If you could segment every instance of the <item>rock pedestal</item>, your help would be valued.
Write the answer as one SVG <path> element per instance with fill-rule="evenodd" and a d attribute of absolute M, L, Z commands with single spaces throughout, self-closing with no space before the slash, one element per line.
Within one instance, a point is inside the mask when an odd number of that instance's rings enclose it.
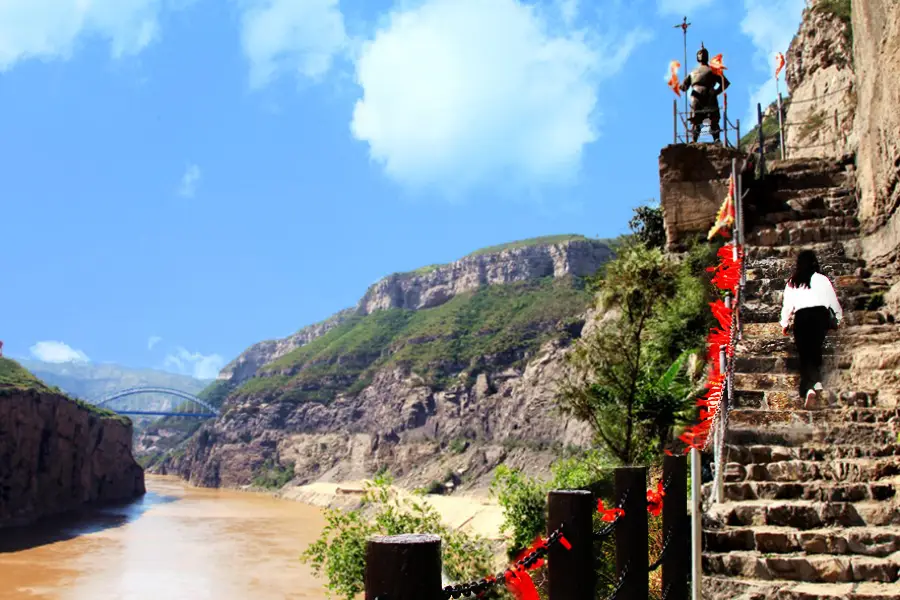
<path fill-rule="evenodd" d="M 660 196 L 667 239 L 667 246 L 670 251 L 677 251 L 683 248 L 687 240 L 695 234 L 706 234 L 714 222 L 717 213 L 727 194 L 733 159 L 737 159 L 739 168 L 747 154 L 734 149 L 714 144 L 673 144 L 662 149 L 659 159 L 660 185 Z"/>

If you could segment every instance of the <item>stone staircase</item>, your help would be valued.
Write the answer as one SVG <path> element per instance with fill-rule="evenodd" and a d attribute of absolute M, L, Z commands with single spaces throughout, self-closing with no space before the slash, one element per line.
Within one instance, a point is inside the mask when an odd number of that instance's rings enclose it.
<path fill-rule="evenodd" d="M 900 390 L 900 328 L 881 307 L 881 298 L 889 283 L 870 274 L 860 256 L 855 185 L 851 157 L 841 160 L 799 159 L 774 162 L 764 183 L 754 190 L 754 212 L 748 212 L 747 259 L 743 338 L 737 349 L 734 380 L 735 392 L 726 441 L 725 504 L 712 504 L 704 517 L 704 599 L 723 600 L 900 599 L 900 445 L 897 440 Z M 778 322 L 783 290 L 798 250 L 814 248 L 824 271 L 834 283 L 845 314 L 844 327 L 826 339 L 825 392 L 815 410 L 804 410 L 798 392 L 797 358 L 792 338 L 783 336 Z"/>

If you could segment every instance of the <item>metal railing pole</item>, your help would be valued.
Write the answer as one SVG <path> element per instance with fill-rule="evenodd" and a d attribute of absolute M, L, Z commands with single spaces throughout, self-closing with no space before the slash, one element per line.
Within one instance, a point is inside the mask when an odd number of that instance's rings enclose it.
<path fill-rule="evenodd" d="M 678 144 L 678 112 L 677 99 L 673 101 L 673 144 Z"/>
<path fill-rule="evenodd" d="M 691 541 L 691 596 L 692 600 L 702 600 L 702 524 L 701 501 L 701 490 L 702 480 L 700 450 L 695 447 L 690 450 L 691 468 L 691 526 L 692 530 Z"/>
<path fill-rule="evenodd" d="M 758 102 L 757 106 L 758 126 L 759 152 L 761 178 L 765 176 L 765 164 L 764 141 L 765 143 L 763 128 L 763 116 L 761 106 Z"/>
<path fill-rule="evenodd" d="M 786 152 L 784 138 L 784 129 L 782 111 L 783 102 L 781 93 L 779 91 L 777 98 L 778 123 L 779 125 L 779 134 L 780 156 L 783 161 L 786 157 Z"/>
<path fill-rule="evenodd" d="M 834 136 L 834 151 L 836 155 L 838 151 L 838 142 L 840 137 L 839 126 L 839 114 L 837 109 L 835 109 L 834 116 L 835 135 Z"/>
<path fill-rule="evenodd" d="M 740 119 L 737 119 L 735 128 L 736 130 L 736 147 L 740 152 L 741 148 L 741 140 Z"/>

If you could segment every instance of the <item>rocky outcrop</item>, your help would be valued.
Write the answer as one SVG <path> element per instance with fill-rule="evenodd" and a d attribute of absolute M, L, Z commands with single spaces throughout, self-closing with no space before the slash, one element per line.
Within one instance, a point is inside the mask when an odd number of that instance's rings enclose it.
<path fill-rule="evenodd" d="M 124 418 L 102 416 L 56 393 L 25 389 L 0 389 L 0 527 L 25 524 L 42 517 L 76 509 L 88 503 L 125 500 L 144 493 L 144 474 L 131 455 L 132 427 Z"/>
<path fill-rule="evenodd" d="M 564 446 L 585 446 L 591 439 L 587 426 L 559 415 L 554 400 L 566 345 L 558 341 L 548 343 L 525 366 L 480 374 L 474 381 L 463 381 L 442 390 L 427 386 L 420 377 L 396 369 L 380 371 L 369 386 L 356 396 L 342 395 L 330 404 L 269 402 L 250 396 L 230 400 L 226 415 L 205 427 L 189 442 L 183 454 L 167 461 L 164 468 L 202 486 L 241 486 L 252 482 L 256 473 L 275 465 L 293 465 L 296 483 L 361 479 L 385 467 L 408 488 L 456 477 L 462 485 L 484 486 L 483 477 L 501 462 L 520 465 L 530 470 L 545 467 Z"/>
<path fill-rule="evenodd" d="M 674 144 L 663 148 L 659 156 L 660 196 L 669 251 L 679 251 L 690 237 L 697 234 L 706 234 L 715 221 L 715 217 L 728 192 L 733 160 L 737 161 L 739 169 L 747 155 L 735 149 L 713 144 Z M 747 171 L 753 167 L 748 162 Z"/>
<path fill-rule="evenodd" d="M 836 12 L 834 0 L 811 0 L 804 11 L 801 25 L 786 54 L 785 78 L 790 92 L 791 101 L 786 110 L 785 125 L 785 139 L 786 151 L 789 158 L 841 156 L 856 151 L 858 140 L 853 126 L 857 103 L 850 30 L 850 25 Z"/>
<path fill-rule="evenodd" d="M 577 238 L 553 243 L 524 243 L 507 249 L 471 255 L 450 264 L 433 266 L 417 271 L 390 275 L 370 286 L 355 308 L 344 309 L 322 322 L 306 327 L 286 338 L 261 342 L 253 345 L 222 369 L 217 379 L 239 384 L 256 375 L 262 367 L 275 361 L 292 351 L 323 335 L 355 315 L 366 315 L 378 310 L 397 308 L 416 310 L 435 307 L 446 302 L 457 295 L 474 290 L 484 285 L 506 284 L 549 277 L 584 276 L 594 274 L 612 255 L 612 251 L 606 243 L 585 238 Z"/>
<path fill-rule="evenodd" d="M 342 323 L 357 311 L 351 309 L 345 309 L 321 322 L 305 327 L 291 336 L 277 340 L 268 340 L 254 344 L 221 370 L 217 379 L 228 381 L 233 384 L 238 384 L 254 376 L 261 367 L 278 359 L 295 349 L 304 345 L 328 332 Z"/>
<path fill-rule="evenodd" d="M 457 295 L 485 285 L 505 284 L 548 277 L 579 276 L 591 275 L 613 255 L 611 249 L 603 242 L 587 239 L 576 239 L 554 244 L 540 244 L 515 247 L 498 252 L 469 256 L 450 264 L 437 266 L 420 273 L 395 274 L 385 278 L 370 287 L 358 304 L 358 313 L 365 314 L 389 308 L 422 309 L 440 305 Z"/>
<path fill-rule="evenodd" d="M 874 271 L 893 281 L 894 285 L 885 298 L 894 311 L 900 312 L 900 212 L 900 105 L 900 4 L 893 0 L 852 0 L 853 49 L 859 105 L 866 108 L 856 114 L 854 128 L 859 138 L 857 160 L 860 201 L 859 215 L 866 236 L 863 240 L 863 249 L 866 259 Z"/>

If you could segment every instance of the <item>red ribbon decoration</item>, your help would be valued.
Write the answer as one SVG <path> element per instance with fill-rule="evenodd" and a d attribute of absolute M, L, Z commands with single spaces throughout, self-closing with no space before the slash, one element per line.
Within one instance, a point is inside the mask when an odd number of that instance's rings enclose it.
<path fill-rule="evenodd" d="M 647 494 L 648 512 L 653 516 L 659 516 L 662 510 L 663 504 L 663 497 L 666 495 L 663 487 L 662 481 L 658 481 L 656 490 L 650 489 L 647 490 Z"/>
<path fill-rule="evenodd" d="M 606 509 L 602 499 L 598 499 L 597 510 L 601 515 L 601 519 L 606 522 L 613 522 L 619 517 L 624 516 L 625 512 L 623 509 L 619 508 Z"/>
<path fill-rule="evenodd" d="M 537 590 L 531 577 L 524 568 L 508 569 L 505 574 L 505 581 L 508 589 L 513 596 L 518 600 L 540 600 Z"/>

